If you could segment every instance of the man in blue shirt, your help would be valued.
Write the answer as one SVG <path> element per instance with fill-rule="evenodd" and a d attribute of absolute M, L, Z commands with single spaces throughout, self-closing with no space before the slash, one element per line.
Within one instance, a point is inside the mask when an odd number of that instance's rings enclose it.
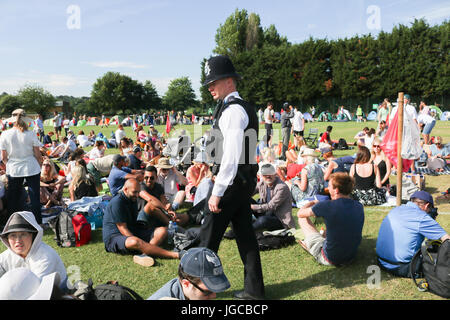
<path fill-rule="evenodd" d="M 301 246 L 312 255 L 316 259 L 318 263 L 325 265 L 340 265 L 350 263 L 355 257 L 362 238 L 362 232 L 364 221 L 364 208 L 359 202 L 352 199 L 350 195 L 353 189 L 354 183 L 354 179 L 346 173 L 340 172 L 331 174 L 329 182 L 329 189 L 331 200 L 319 201 L 315 200 L 308 203 L 297 212 L 299 225 L 305 237 L 304 241 L 300 241 Z M 309 217 L 323 217 L 326 225 L 326 231 L 322 236 L 310 220 Z"/>
<path fill-rule="evenodd" d="M 118 154 L 113 157 L 113 166 L 110 172 L 108 179 L 108 183 L 110 190 L 112 196 L 115 196 L 123 187 L 126 180 L 132 178 L 137 180 L 142 183 L 143 179 L 143 174 L 142 170 L 136 170 L 126 167 L 127 161 L 128 161 L 126 157 Z"/>
<path fill-rule="evenodd" d="M 190 249 L 183 254 L 180 261 L 177 277 L 169 281 L 147 300 L 173 299 L 184 300 L 208 300 L 216 298 L 216 293 L 222 292 L 229 288 L 230 284 L 226 276 L 223 271 L 222 265 L 219 257 L 212 250 L 202 247 L 199 247 Z"/>
<path fill-rule="evenodd" d="M 167 236 L 167 227 L 146 228 L 137 223 L 138 211 L 137 202 L 141 188 L 139 182 L 134 179 L 128 179 L 123 188 L 116 196 L 112 198 L 105 210 L 102 233 L 106 251 L 115 253 L 126 254 L 137 252 L 143 253 L 143 255 L 134 256 L 134 262 L 146 266 L 151 266 L 154 262 L 150 256 L 156 256 L 168 258 L 179 258 L 179 253 L 162 249 L 159 246 Z"/>
<path fill-rule="evenodd" d="M 450 237 L 446 232 L 429 214 L 433 212 L 434 202 L 432 197 L 427 191 L 416 191 L 411 197 L 410 201 L 406 204 L 392 209 L 384 219 L 380 227 L 376 247 L 377 259 L 381 268 L 395 275 L 402 277 L 410 277 L 410 263 L 414 255 L 420 248 L 424 238 L 444 241 Z M 420 270 L 420 266 L 418 266 L 416 272 Z"/>

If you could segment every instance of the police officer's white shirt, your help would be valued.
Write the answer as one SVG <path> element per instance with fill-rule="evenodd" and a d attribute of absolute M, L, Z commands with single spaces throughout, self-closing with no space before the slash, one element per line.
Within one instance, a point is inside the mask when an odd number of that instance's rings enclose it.
<path fill-rule="evenodd" d="M 220 166 L 220 170 L 216 176 L 212 194 L 216 196 L 222 197 L 228 186 L 232 184 L 236 175 L 242 151 L 242 143 L 245 129 L 249 122 L 248 116 L 243 107 L 237 104 L 230 104 L 223 112 L 219 120 L 218 125 L 223 136 L 223 154 Z M 233 92 L 225 97 L 224 102 L 225 104 L 231 96 L 242 99 L 237 92 Z"/>

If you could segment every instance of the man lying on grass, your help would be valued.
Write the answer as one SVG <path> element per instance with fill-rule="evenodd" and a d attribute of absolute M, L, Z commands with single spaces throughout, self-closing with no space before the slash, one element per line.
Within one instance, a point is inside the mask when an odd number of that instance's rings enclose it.
<path fill-rule="evenodd" d="M 159 226 L 161 227 L 151 228 L 138 224 L 137 220 L 138 214 L 137 200 L 141 189 L 138 181 L 133 178 L 126 180 L 123 188 L 116 196 L 112 198 L 105 210 L 103 221 L 103 239 L 106 251 L 115 253 L 128 254 L 138 252 L 144 255 L 134 255 L 134 262 L 146 266 L 151 266 L 155 263 L 151 256 L 155 256 L 175 259 L 179 258 L 179 253 L 160 248 L 159 246 L 165 239 L 167 235 L 167 227 Z M 148 208 L 145 206 L 143 211 L 147 213 Z"/>
<path fill-rule="evenodd" d="M 350 263 L 355 257 L 362 238 L 362 232 L 364 221 L 364 208 L 359 202 L 352 199 L 350 195 L 353 189 L 354 181 L 347 173 L 339 173 L 331 174 L 329 182 L 329 191 L 331 200 L 319 201 L 311 201 L 301 208 L 297 213 L 299 225 L 305 237 L 304 241 L 299 241 L 303 248 L 312 255 L 316 259 L 318 263 L 325 265 L 340 265 Z M 309 218 L 312 217 L 323 217 L 326 225 L 326 231 L 323 236 L 319 232 Z"/>

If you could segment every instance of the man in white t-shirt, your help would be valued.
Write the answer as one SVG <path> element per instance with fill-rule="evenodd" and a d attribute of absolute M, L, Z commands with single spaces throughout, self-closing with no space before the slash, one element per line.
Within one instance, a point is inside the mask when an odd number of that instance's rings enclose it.
<path fill-rule="evenodd" d="M 123 125 L 119 123 L 118 128 L 115 132 L 115 138 L 117 147 L 118 146 L 120 146 L 120 142 L 122 138 L 126 137 L 126 134 L 123 128 Z"/>
<path fill-rule="evenodd" d="M 292 128 L 294 139 L 294 144 L 296 149 L 298 149 L 300 139 L 304 136 L 304 123 L 305 121 L 302 113 L 298 110 L 297 106 L 295 106 L 294 109 L 294 117 L 291 119 L 292 123 Z"/>
<path fill-rule="evenodd" d="M 61 133 L 62 121 L 62 116 L 56 111 L 54 111 L 53 123 L 55 134 L 56 132 L 56 139 L 59 139 Z"/>
<path fill-rule="evenodd" d="M 272 127 L 274 116 L 273 106 L 272 102 L 268 102 L 267 106 L 264 112 L 264 119 L 266 132 L 266 136 L 267 140 L 266 143 L 269 147 L 269 141 L 271 140 L 272 132 L 273 127 Z"/>
<path fill-rule="evenodd" d="M 420 127 L 424 126 L 423 127 L 422 133 L 424 141 L 424 144 L 429 144 L 429 140 L 430 134 L 436 123 L 436 120 L 430 115 L 426 113 L 420 113 L 417 119 Z"/>

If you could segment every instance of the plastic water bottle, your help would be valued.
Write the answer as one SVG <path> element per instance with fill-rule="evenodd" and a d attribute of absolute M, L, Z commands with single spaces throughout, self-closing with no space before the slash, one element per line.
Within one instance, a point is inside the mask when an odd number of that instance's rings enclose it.
<path fill-rule="evenodd" d="M 171 246 L 173 243 L 173 238 L 177 228 L 177 226 L 176 222 L 171 221 L 169 222 L 168 231 L 168 242 Z"/>

